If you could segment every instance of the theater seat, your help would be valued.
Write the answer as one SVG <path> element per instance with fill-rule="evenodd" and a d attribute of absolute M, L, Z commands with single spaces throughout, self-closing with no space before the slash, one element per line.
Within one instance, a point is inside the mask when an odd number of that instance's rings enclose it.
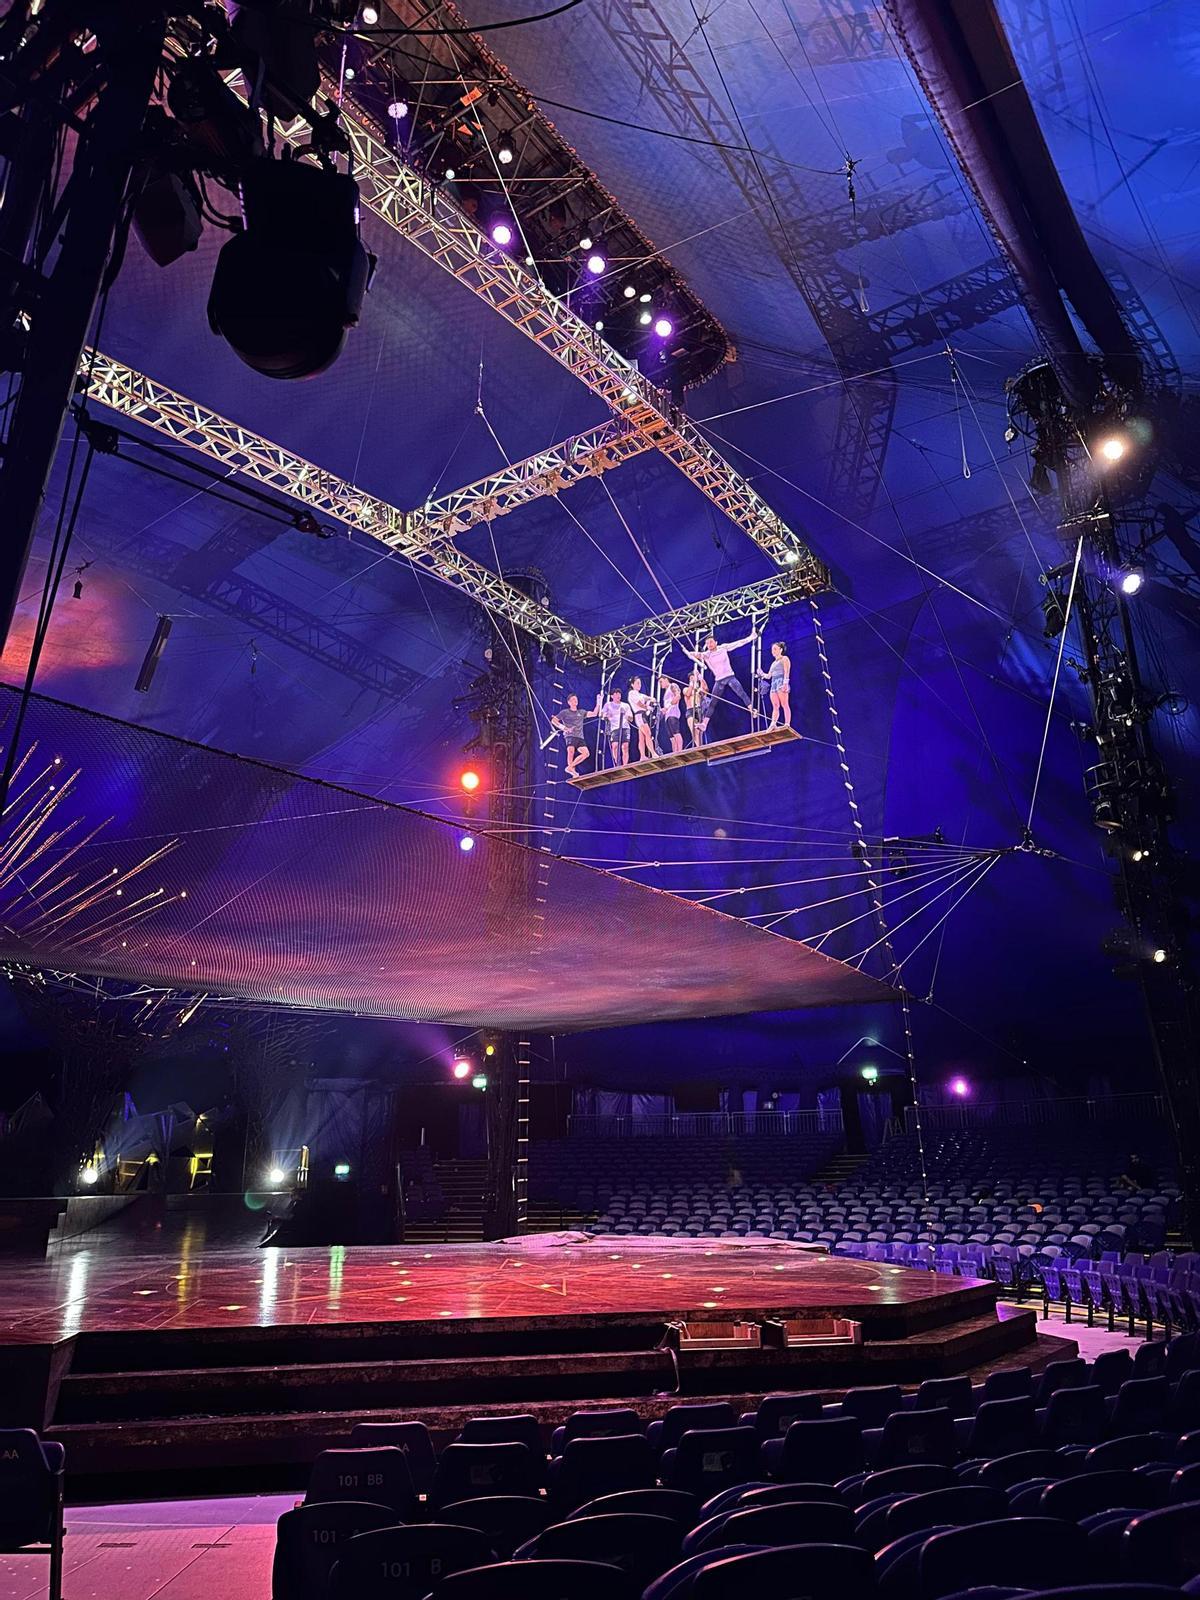
<path fill-rule="evenodd" d="M 875 1593 L 874 1564 L 866 1551 L 854 1546 L 825 1543 L 785 1546 L 733 1555 L 701 1569 L 691 1587 L 692 1600 L 745 1600 L 754 1594 L 777 1598 L 803 1596 L 805 1600 L 841 1600 Z"/>
<path fill-rule="evenodd" d="M 854 1517 L 847 1506 L 816 1502 L 784 1503 L 764 1506 L 735 1507 L 710 1518 L 693 1529 L 685 1539 L 682 1549 L 684 1556 L 729 1545 L 774 1546 L 814 1542 L 854 1543 Z"/>
<path fill-rule="evenodd" d="M 1131 1579 L 1146 1579 L 1160 1583 L 1180 1585 L 1200 1576 L 1200 1501 L 1194 1501 L 1147 1512 L 1135 1518 L 1128 1526 L 1122 1539 L 1121 1554 L 1122 1576 Z"/>
<path fill-rule="evenodd" d="M 540 1559 L 498 1563 L 454 1573 L 442 1581 L 435 1590 L 436 1600 L 637 1600 L 639 1585 L 613 1565 L 584 1561 Z"/>
<path fill-rule="evenodd" d="M 406 1456 L 394 1445 L 362 1448 L 338 1448 L 321 1451 L 311 1470 L 305 1504 L 327 1501 L 348 1500 L 388 1505 L 395 1514 L 395 1521 L 407 1520 L 416 1509 L 417 1501 Z"/>
<path fill-rule="evenodd" d="M 433 1491 L 433 1501 L 438 1507 L 477 1496 L 493 1496 L 499 1494 L 536 1495 L 540 1486 L 541 1474 L 537 1460 L 527 1446 L 519 1443 L 472 1444 L 454 1443 L 445 1448 L 438 1460 Z"/>
<path fill-rule="evenodd" d="M 332 1501 L 307 1504 L 283 1513 L 278 1520 L 272 1575 L 271 1600 L 327 1600 L 330 1574 L 343 1546 L 356 1535 L 395 1525 L 395 1515 L 389 1507 L 362 1502 Z"/>
<path fill-rule="evenodd" d="M 517 1551 L 518 1559 L 567 1559 L 601 1562 L 615 1566 L 637 1581 L 639 1590 L 677 1562 L 680 1555 L 682 1531 L 678 1523 L 666 1518 L 626 1512 L 569 1519 L 549 1526 Z"/>
<path fill-rule="evenodd" d="M 496 1553 L 487 1534 L 458 1525 L 427 1523 L 383 1528 L 358 1534 L 341 1543 L 329 1581 L 328 1600 L 421 1600 L 451 1572 L 493 1561 Z"/>
<path fill-rule="evenodd" d="M 486 1534 L 497 1556 L 507 1559 L 517 1546 L 523 1543 L 548 1524 L 551 1512 L 548 1502 L 537 1496 L 485 1496 L 449 1504 L 441 1508 L 439 1515 L 442 1522 L 477 1530 Z"/>
<path fill-rule="evenodd" d="M 401 1450 L 406 1457 L 414 1489 L 420 1495 L 429 1495 L 432 1491 L 437 1459 L 428 1428 L 424 1423 L 412 1421 L 405 1422 L 359 1423 L 352 1428 L 349 1442 L 351 1447 L 369 1447 L 392 1446 Z"/>
<path fill-rule="evenodd" d="M 33 1548 L 45 1546 L 49 1559 L 49 1600 L 60 1600 L 62 1583 L 64 1474 L 65 1454 L 61 1443 L 41 1440 L 32 1429 L 1 1429 L 0 1434 L 0 1552 L 31 1552 Z"/>
<path fill-rule="evenodd" d="M 691 1526 L 697 1515 L 697 1502 L 695 1496 L 676 1489 L 651 1487 L 620 1491 L 595 1498 L 569 1512 L 570 1520 L 586 1516 L 629 1512 L 667 1518 L 685 1528 Z"/>
<path fill-rule="evenodd" d="M 782 1481 L 823 1481 L 834 1483 L 864 1469 L 865 1459 L 861 1430 L 856 1422 L 848 1418 L 796 1422 L 792 1424 L 784 1438 L 766 1440 L 761 1447 L 762 1463 L 769 1476 Z"/>
<path fill-rule="evenodd" d="M 1043 1517 L 1017 1517 L 936 1533 L 921 1549 L 918 1567 L 921 1600 L 937 1600 L 976 1585 L 990 1584 L 1029 1588 L 1066 1585 L 1076 1580 L 1091 1580 L 1087 1535 L 1073 1524 Z"/>
<path fill-rule="evenodd" d="M 551 1465 L 551 1496 L 556 1504 L 568 1511 L 599 1495 L 623 1489 L 648 1488 L 654 1486 L 656 1474 L 653 1448 L 643 1434 L 629 1436 L 578 1438 L 568 1443 L 561 1458 Z"/>
<path fill-rule="evenodd" d="M 649 1423 L 646 1430 L 646 1435 L 654 1449 L 659 1452 L 677 1445 L 685 1432 L 702 1429 L 708 1430 L 735 1427 L 739 1425 L 739 1419 L 732 1406 L 726 1402 L 674 1406 L 669 1409 L 663 1418 Z"/>
<path fill-rule="evenodd" d="M 759 1447 L 759 1438 L 752 1427 L 708 1429 L 684 1432 L 677 1446 L 664 1451 L 660 1465 L 660 1475 L 664 1486 L 693 1493 L 703 1500 L 727 1487 L 752 1481 L 757 1475 Z"/>

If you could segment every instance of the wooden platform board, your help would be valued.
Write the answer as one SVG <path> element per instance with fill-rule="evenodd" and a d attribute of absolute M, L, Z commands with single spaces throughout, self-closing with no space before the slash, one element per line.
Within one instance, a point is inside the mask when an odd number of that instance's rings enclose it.
<path fill-rule="evenodd" d="M 765 729 L 699 746 L 686 748 L 682 751 L 632 762 L 624 766 L 596 770 L 568 780 L 576 789 L 587 790 L 701 763 L 709 764 L 767 750 L 778 744 L 797 741 L 802 737 L 793 727 L 782 726 L 769 730 Z"/>

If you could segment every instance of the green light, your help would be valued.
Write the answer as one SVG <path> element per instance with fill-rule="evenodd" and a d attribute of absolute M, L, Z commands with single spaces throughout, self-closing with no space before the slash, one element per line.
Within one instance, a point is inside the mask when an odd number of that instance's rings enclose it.
<path fill-rule="evenodd" d="M 472 1079 L 472 1087 L 483 1092 L 488 1086 L 488 1079 L 486 1074 L 476 1074 Z"/>
<path fill-rule="evenodd" d="M 878 1080 L 879 1070 L 877 1066 L 868 1064 L 861 1069 L 861 1077 L 870 1084 Z"/>
<path fill-rule="evenodd" d="M 350 1175 L 351 1168 L 349 1163 L 344 1161 L 336 1163 L 333 1169 L 335 1178 L 343 1179 Z"/>

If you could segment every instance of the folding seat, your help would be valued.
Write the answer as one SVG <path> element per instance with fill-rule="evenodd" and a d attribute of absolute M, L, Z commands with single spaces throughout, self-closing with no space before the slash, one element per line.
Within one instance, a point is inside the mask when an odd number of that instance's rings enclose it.
<path fill-rule="evenodd" d="M 547 1525 L 550 1515 L 550 1506 L 544 1499 L 527 1496 L 486 1496 L 475 1499 L 452 1503 L 441 1508 L 438 1516 L 443 1523 L 476 1530 L 487 1536 L 490 1546 L 497 1556 L 507 1558 L 519 1546 Z"/>
<path fill-rule="evenodd" d="M 496 1554 L 487 1535 L 469 1527 L 437 1523 L 382 1528 L 357 1534 L 340 1544 L 329 1582 L 329 1600 L 420 1600 L 452 1572 L 494 1561 Z"/>
<path fill-rule="evenodd" d="M 436 1465 L 436 1457 L 429 1430 L 423 1422 L 401 1422 L 357 1423 L 352 1429 L 349 1441 L 351 1448 L 365 1448 L 391 1445 L 405 1454 L 413 1487 L 419 1495 L 428 1495 L 432 1490 Z"/>
<path fill-rule="evenodd" d="M 1134 1354 L 1134 1367 L 1133 1376 L 1138 1379 L 1165 1376 L 1167 1371 L 1167 1358 L 1168 1344 L 1160 1339 L 1140 1344 Z"/>
<path fill-rule="evenodd" d="M 683 1491 L 658 1487 L 649 1487 L 615 1492 L 587 1501 L 570 1512 L 568 1520 L 589 1516 L 615 1515 L 628 1513 L 663 1518 L 674 1522 L 685 1530 L 696 1521 L 697 1505 L 695 1496 Z"/>
<path fill-rule="evenodd" d="M 845 1490 L 845 1496 L 856 1509 L 860 1509 L 873 1500 L 910 1494 L 920 1494 L 955 1485 L 957 1480 L 951 1467 L 930 1463 L 920 1463 L 876 1471 L 868 1474 L 851 1490 Z"/>
<path fill-rule="evenodd" d="M 969 1459 L 990 1459 L 1033 1448 L 1037 1445 L 1037 1423 L 1032 1397 L 1017 1397 L 1010 1399 L 981 1402 L 973 1419 L 959 1424 L 963 1453 Z"/>
<path fill-rule="evenodd" d="M 954 1417 L 946 1407 L 896 1412 L 888 1418 L 882 1429 L 870 1430 L 864 1435 L 864 1443 L 873 1468 L 877 1470 L 917 1463 L 949 1465 L 958 1459 L 959 1450 Z"/>
<path fill-rule="evenodd" d="M 1168 1489 L 1168 1503 L 1173 1504 L 1200 1502 L 1200 1462 L 1194 1462 L 1175 1471 L 1169 1480 Z"/>
<path fill-rule="evenodd" d="M 881 1428 L 889 1417 L 903 1408 L 904 1396 L 899 1384 L 867 1388 L 857 1388 L 848 1390 L 841 1401 L 823 1407 L 823 1415 L 827 1417 L 849 1417 L 857 1421 L 860 1427 L 867 1429 Z"/>
<path fill-rule="evenodd" d="M 1170 1397 L 1170 1389 L 1167 1378 L 1163 1375 L 1158 1377 L 1136 1378 L 1124 1383 L 1118 1391 L 1109 1423 L 1109 1435 L 1113 1438 L 1164 1428 L 1167 1424 L 1167 1414 Z"/>
<path fill-rule="evenodd" d="M 682 1531 L 678 1523 L 670 1519 L 631 1512 L 624 1512 L 571 1518 L 547 1527 L 518 1550 L 517 1559 L 564 1559 L 602 1562 L 619 1568 L 643 1587 L 676 1563 L 679 1557 Z"/>
<path fill-rule="evenodd" d="M 566 1444 L 562 1457 L 551 1465 L 551 1487 L 554 1500 L 565 1509 L 572 1509 L 598 1496 L 622 1490 L 653 1487 L 655 1480 L 655 1453 L 645 1436 L 640 1434 L 574 1439 Z"/>
<path fill-rule="evenodd" d="M 664 1450 L 660 1465 L 660 1475 L 664 1486 L 695 1493 L 704 1500 L 730 1485 L 751 1482 L 757 1475 L 760 1441 L 752 1427 L 728 1428 L 687 1430 L 676 1446 Z"/>
<path fill-rule="evenodd" d="M 1104 1392 L 1096 1384 L 1077 1388 L 1067 1387 L 1052 1394 L 1045 1409 L 1040 1412 L 1042 1439 L 1047 1446 L 1055 1449 L 1069 1445 L 1094 1445 L 1104 1437 L 1108 1410 Z"/>
<path fill-rule="evenodd" d="M 841 1505 L 845 1503 L 842 1493 L 833 1484 L 796 1481 L 797 1482 L 749 1485 L 736 1489 L 732 1489 L 708 1502 L 701 1509 L 701 1517 L 735 1506 L 748 1509 L 764 1505 L 821 1503 L 829 1505 Z"/>
<path fill-rule="evenodd" d="M 1182 1585 L 1200 1575 L 1200 1501 L 1192 1501 L 1147 1512 L 1133 1519 L 1127 1527 L 1121 1543 L 1121 1567 L 1124 1576 L 1160 1583 Z"/>
<path fill-rule="evenodd" d="M 739 1419 L 732 1405 L 728 1401 L 675 1406 L 669 1409 L 662 1419 L 650 1422 L 646 1430 L 646 1435 L 652 1447 L 658 1452 L 677 1445 L 685 1432 L 692 1430 L 730 1428 L 739 1427 Z"/>
<path fill-rule="evenodd" d="M 806 1600 L 845 1600 L 846 1596 L 868 1596 L 875 1592 L 874 1564 L 866 1551 L 851 1545 L 813 1543 L 774 1547 L 730 1556 L 701 1567 L 689 1589 L 692 1600 L 745 1600 L 746 1594 L 757 1592 L 776 1597 L 803 1595 Z"/>
<path fill-rule="evenodd" d="M 501 1494 L 536 1495 L 543 1475 L 539 1461 L 526 1445 L 518 1443 L 453 1443 L 445 1448 L 438 1460 L 433 1489 L 433 1501 L 438 1507 L 479 1496 L 489 1496 Z"/>
<path fill-rule="evenodd" d="M 792 1423 L 798 1420 L 815 1420 L 821 1416 L 822 1404 L 819 1394 L 778 1394 L 764 1396 L 754 1412 L 744 1413 L 740 1419 L 742 1426 L 753 1426 L 760 1438 L 781 1437 Z"/>
<path fill-rule="evenodd" d="M 503 1562 L 465 1570 L 450 1575 L 439 1584 L 435 1592 L 437 1600 L 636 1600 L 640 1589 L 636 1582 L 614 1566 L 605 1563 L 560 1559 L 541 1559 Z"/>
<path fill-rule="evenodd" d="M 469 1419 L 460 1430 L 458 1442 L 467 1443 L 508 1443 L 513 1442 L 525 1444 L 535 1457 L 544 1457 L 546 1452 L 539 1424 L 533 1414 L 515 1414 L 511 1415 Z"/>
<path fill-rule="evenodd" d="M 304 1504 L 342 1500 L 387 1505 L 395 1514 L 394 1521 L 405 1520 L 416 1511 L 417 1501 L 407 1460 L 403 1452 L 393 1445 L 361 1448 L 327 1449 L 318 1455 L 311 1471 Z"/>
<path fill-rule="evenodd" d="M 1123 1347 L 1102 1352 L 1093 1359 L 1091 1370 L 1091 1383 L 1101 1388 L 1106 1396 L 1114 1397 L 1122 1384 L 1133 1376 L 1132 1354 Z"/>
<path fill-rule="evenodd" d="M 345 1545 L 353 1536 L 396 1525 L 395 1513 L 387 1506 L 352 1501 L 329 1501 L 306 1504 L 285 1512 L 278 1518 L 271 1587 L 272 1600 L 328 1600 L 330 1573 Z"/>
<path fill-rule="evenodd" d="M 1038 1514 L 1078 1522 L 1092 1514 L 1117 1508 L 1143 1509 L 1159 1504 L 1159 1495 L 1153 1483 L 1135 1471 L 1125 1469 L 1081 1473 L 1045 1486 L 1038 1500 Z"/>
<path fill-rule="evenodd" d="M 1090 1472 L 1099 1470 L 1130 1469 L 1169 1462 L 1173 1457 L 1173 1445 L 1169 1436 L 1159 1432 L 1145 1432 L 1106 1440 L 1087 1451 L 1083 1463 L 1083 1470 Z"/>
<path fill-rule="evenodd" d="M 1086 1533 L 1072 1524 L 1043 1517 L 1007 1518 L 933 1534 L 921 1549 L 918 1564 L 921 1600 L 934 1600 L 983 1584 L 1029 1589 L 1086 1581 L 1092 1576 Z"/>
<path fill-rule="evenodd" d="M 40 1440 L 32 1429 L 4 1429 L 0 1431 L 0 1551 L 30 1553 L 44 1546 L 49 1559 L 48 1600 L 60 1600 L 62 1586 L 64 1478 L 65 1451 L 60 1442 Z"/>
<path fill-rule="evenodd" d="M 1200 1368 L 1200 1333 L 1191 1332 L 1178 1335 L 1167 1344 L 1167 1375 L 1170 1381 L 1176 1381 L 1187 1371 L 1193 1368 Z"/>
<path fill-rule="evenodd" d="M 767 1439 L 761 1446 L 762 1463 L 767 1475 L 778 1481 L 834 1483 L 864 1469 L 865 1461 L 861 1429 L 851 1417 L 794 1422 L 782 1439 Z"/>
<path fill-rule="evenodd" d="M 941 1526 L 962 1527 L 1004 1518 L 1008 1515 L 1008 1501 L 1002 1490 L 979 1485 L 957 1485 L 924 1493 L 908 1496 L 887 1508 L 884 1518 L 884 1544 L 909 1533 Z"/>
<path fill-rule="evenodd" d="M 764 1547 L 813 1542 L 854 1542 L 854 1519 L 849 1507 L 810 1501 L 806 1502 L 783 1502 L 770 1505 L 744 1506 L 734 1505 L 698 1524 L 687 1536 L 683 1545 L 683 1555 L 734 1545 Z"/>
<path fill-rule="evenodd" d="M 551 1442 L 551 1455 L 560 1455 L 568 1442 L 574 1438 L 625 1435 L 643 1431 L 642 1418 L 631 1408 L 615 1408 L 613 1409 L 575 1412 L 561 1425 L 553 1430 Z"/>
<path fill-rule="evenodd" d="M 975 1394 L 969 1377 L 964 1376 L 926 1379 L 922 1382 L 914 1396 L 906 1397 L 906 1403 L 911 1410 L 947 1409 L 955 1419 L 975 1414 Z"/>
<path fill-rule="evenodd" d="M 1194 1368 L 1185 1372 L 1173 1389 L 1168 1410 L 1169 1427 L 1173 1430 L 1183 1433 L 1200 1427 L 1200 1368 Z"/>

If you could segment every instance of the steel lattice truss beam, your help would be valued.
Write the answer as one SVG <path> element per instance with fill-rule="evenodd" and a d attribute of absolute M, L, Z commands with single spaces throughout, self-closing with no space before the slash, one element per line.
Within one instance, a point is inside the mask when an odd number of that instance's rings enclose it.
<path fill-rule="evenodd" d="M 405 531 L 406 547 L 449 540 L 475 524 L 500 518 L 540 497 L 557 494 L 576 483 L 597 476 L 653 448 L 653 438 L 648 431 L 635 431 L 623 420 L 615 418 L 601 426 L 578 435 L 424 505 L 408 516 Z"/>
<path fill-rule="evenodd" d="M 824 564 L 807 551 L 779 573 L 719 596 L 592 638 L 483 566 L 464 557 L 451 543 L 425 544 L 420 527 L 411 542 L 406 531 L 409 514 L 98 351 L 84 356 L 86 397 L 270 489 L 388 545 L 398 556 L 582 664 L 608 660 L 657 643 L 666 643 L 830 587 Z"/>
<path fill-rule="evenodd" d="M 562 365 L 603 400 L 631 431 L 648 434 L 651 447 L 657 448 L 776 563 L 783 564 L 791 553 L 804 557 L 810 555 L 800 539 L 664 394 L 561 302 L 520 261 L 498 249 L 443 191 L 432 185 L 377 138 L 360 110 L 348 99 L 341 108 L 362 204 Z M 307 128 L 298 122 L 284 135 L 297 146 L 307 141 Z"/>

